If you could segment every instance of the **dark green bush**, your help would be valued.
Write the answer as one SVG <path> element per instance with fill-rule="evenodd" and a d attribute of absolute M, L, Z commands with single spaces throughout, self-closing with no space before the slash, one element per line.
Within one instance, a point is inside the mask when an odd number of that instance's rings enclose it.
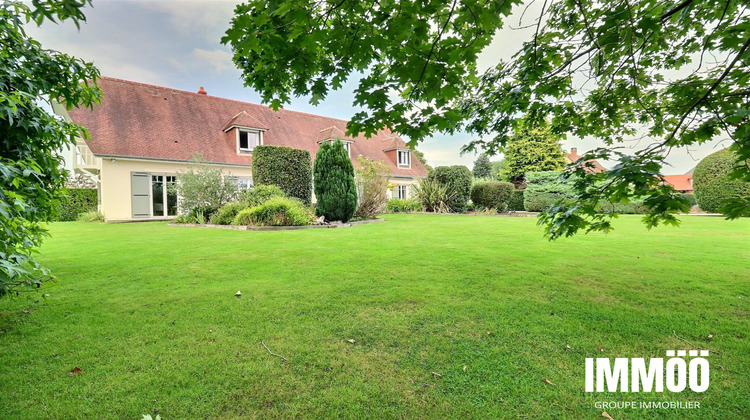
<path fill-rule="evenodd" d="M 697 203 L 697 201 L 695 195 L 692 193 L 683 193 L 679 195 L 683 198 L 684 198 L 689 201 L 691 206 L 695 206 Z"/>
<path fill-rule="evenodd" d="M 452 193 L 452 198 L 449 203 L 450 211 L 455 212 L 465 212 L 467 207 L 468 201 L 470 197 L 472 181 L 472 173 L 467 167 L 458 165 L 452 166 L 441 166 L 436 168 L 429 174 L 428 179 L 435 180 L 440 184 L 447 187 Z"/>
<path fill-rule="evenodd" d="M 495 181 L 493 182 L 480 182 L 473 185 L 471 189 L 471 199 L 476 207 L 488 209 L 494 209 L 498 212 L 506 212 L 509 207 L 509 203 L 515 189 L 513 183 L 505 182 Z"/>
<path fill-rule="evenodd" d="M 213 216 L 219 209 L 219 207 L 209 206 L 198 206 L 189 211 L 186 216 L 186 220 L 190 223 L 206 224 Z"/>
<path fill-rule="evenodd" d="M 693 174 L 693 183 L 695 198 L 702 211 L 719 213 L 728 200 L 750 196 L 750 182 L 737 179 L 731 179 L 729 175 L 736 164 L 736 155 L 727 148 L 707 156 L 697 165 Z"/>
<path fill-rule="evenodd" d="M 60 221 L 76 221 L 81 214 L 88 212 L 95 212 L 97 209 L 97 200 L 98 198 L 96 189 L 80 188 L 67 189 L 66 193 L 60 201 L 57 220 Z"/>
<path fill-rule="evenodd" d="M 643 200 L 638 199 L 634 199 L 627 203 L 620 203 L 620 202 L 612 204 L 605 201 L 601 201 L 598 207 L 598 211 L 610 213 L 613 212 L 621 214 L 646 214 L 648 211 L 648 209 L 643 202 Z"/>
<path fill-rule="evenodd" d="M 282 197 L 286 196 L 283 190 L 279 187 L 275 185 L 257 185 L 252 189 L 243 194 L 240 200 L 248 208 L 254 207 L 262 204 L 274 197 Z"/>
<path fill-rule="evenodd" d="M 341 140 L 337 139 L 333 144 L 326 142 L 322 143 L 316 155 L 314 166 L 314 184 L 317 203 L 316 212 L 318 216 L 324 216 L 326 220 L 347 222 L 353 215 L 357 206 L 357 190 L 355 182 L 353 166 Z"/>
<path fill-rule="evenodd" d="M 508 204 L 508 210 L 513 212 L 518 211 L 524 211 L 524 190 L 517 189 L 513 191 L 513 192 L 510 200 Z"/>
<path fill-rule="evenodd" d="M 572 199 L 574 194 L 570 183 L 572 180 L 567 181 L 561 178 L 563 171 L 544 171 L 542 172 L 530 172 L 526 173 L 526 179 L 527 187 L 524 193 L 524 208 L 526 211 L 537 212 L 543 211 L 561 199 Z"/>
<path fill-rule="evenodd" d="M 263 204 L 252 208 L 243 210 L 238 213 L 232 223 L 234 225 L 276 226 L 299 226 L 308 225 L 312 223 L 313 216 L 310 208 L 301 202 L 293 198 L 281 197 L 273 197 Z"/>
<path fill-rule="evenodd" d="M 422 211 L 422 203 L 415 199 L 392 199 L 387 202 L 387 212 L 392 213 L 409 213 L 418 212 Z"/>
<path fill-rule="evenodd" d="M 253 181 L 256 186 L 265 185 L 275 185 L 281 188 L 287 196 L 297 198 L 308 205 L 311 201 L 312 170 L 310 153 L 305 150 L 279 146 L 258 146 L 253 149 L 253 158 L 252 165 Z"/>
<path fill-rule="evenodd" d="M 210 221 L 211 224 L 228 225 L 232 223 L 238 213 L 248 207 L 245 203 L 239 202 L 225 204 L 225 205 L 218 209 L 218 211 L 211 216 Z"/>

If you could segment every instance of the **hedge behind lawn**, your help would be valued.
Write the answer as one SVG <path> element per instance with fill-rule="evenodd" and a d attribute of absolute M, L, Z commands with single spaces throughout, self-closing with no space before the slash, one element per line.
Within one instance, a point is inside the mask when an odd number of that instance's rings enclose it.
<path fill-rule="evenodd" d="M 59 213 L 57 221 L 75 221 L 80 214 L 97 210 L 97 190 L 85 188 L 71 188 L 66 191 L 65 196 L 60 200 Z"/>

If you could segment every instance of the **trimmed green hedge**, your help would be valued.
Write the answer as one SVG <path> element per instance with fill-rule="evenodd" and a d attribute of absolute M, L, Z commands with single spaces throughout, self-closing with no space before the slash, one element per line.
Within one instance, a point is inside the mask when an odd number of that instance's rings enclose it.
<path fill-rule="evenodd" d="M 436 181 L 441 185 L 446 186 L 456 194 L 450 202 L 450 211 L 461 213 L 466 211 L 471 192 L 472 180 L 472 173 L 467 167 L 458 165 L 452 166 L 441 166 L 434 169 L 428 176 L 428 178 Z"/>
<path fill-rule="evenodd" d="M 256 146 L 253 151 L 252 171 L 253 175 L 253 181 L 255 185 L 275 185 L 281 188 L 287 196 L 297 198 L 306 204 L 311 203 L 312 187 L 312 163 L 309 151 L 280 146 Z"/>
<path fill-rule="evenodd" d="M 707 156 L 696 167 L 693 176 L 694 195 L 701 210 L 708 212 L 719 212 L 728 199 L 750 196 L 750 182 L 737 179 L 730 179 L 729 175 L 736 163 L 736 155 L 727 148 Z"/>
<path fill-rule="evenodd" d="M 495 181 L 493 182 L 480 182 L 473 185 L 471 189 L 471 199 L 475 207 L 489 209 L 494 209 L 498 212 L 506 212 L 509 207 L 509 203 L 513 195 L 515 188 L 512 183 L 506 182 Z"/>
<path fill-rule="evenodd" d="M 76 221 L 81 214 L 89 212 L 95 212 L 97 209 L 97 190 L 85 188 L 69 188 L 66 193 L 60 201 L 59 209 L 57 221 Z"/>
<path fill-rule="evenodd" d="M 571 185 L 561 178 L 563 171 L 546 171 L 542 172 L 530 172 L 526 173 L 526 177 L 527 187 L 524 194 L 524 210 L 532 212 L 539 212 L 545 210 L 558 201 L 562 199 L 569 199 L 573 197 L 573 191 Z"/>
<path fill-rule="evenodd" d="M 508 211 L 525 211 L 524 204 L 524 190 L 518 189 L 513 191 L 512 195 L 508 204 Z"/>

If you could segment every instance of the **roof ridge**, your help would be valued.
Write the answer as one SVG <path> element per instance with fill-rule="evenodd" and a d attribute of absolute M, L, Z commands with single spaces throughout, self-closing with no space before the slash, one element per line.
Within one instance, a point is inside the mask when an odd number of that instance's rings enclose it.
<path fill-rule="evenodd" d="M 190 94 L 202 97 L 221 100 L 270 109 L 275 112 L 281 112 L 281 111 L 321 118 L 342 122 L 348 125 L 349 121 L 347 120 L 299 111 L 291 110 L 283 108 L 274 111 L 270 106 L 242 101 L 235 99 L 228 98 L 212 95 L 205 95 L 194 92 L 173 88 L 128 80 L 104 76 L 100 76 L 99 79 L 139 86 L 171 91 L 174 92 Z M 385 131 L 384 128 L 378 131 Z"/>

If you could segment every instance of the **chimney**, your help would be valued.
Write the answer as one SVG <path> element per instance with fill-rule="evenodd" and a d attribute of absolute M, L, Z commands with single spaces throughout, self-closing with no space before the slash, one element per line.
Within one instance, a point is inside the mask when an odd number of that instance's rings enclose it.
<path fill-rule="evenodd" d="M 571 150 L 570 154 L 574 156 L 577 156 L 577 148 L 571 148 Z"/>
<path fill-rule="evenodd" d="M 203 86 L 202 85 L 197 93 L 198 94 L 203 95 L 207 95 L 207 92 L 205 91 Z"/>

